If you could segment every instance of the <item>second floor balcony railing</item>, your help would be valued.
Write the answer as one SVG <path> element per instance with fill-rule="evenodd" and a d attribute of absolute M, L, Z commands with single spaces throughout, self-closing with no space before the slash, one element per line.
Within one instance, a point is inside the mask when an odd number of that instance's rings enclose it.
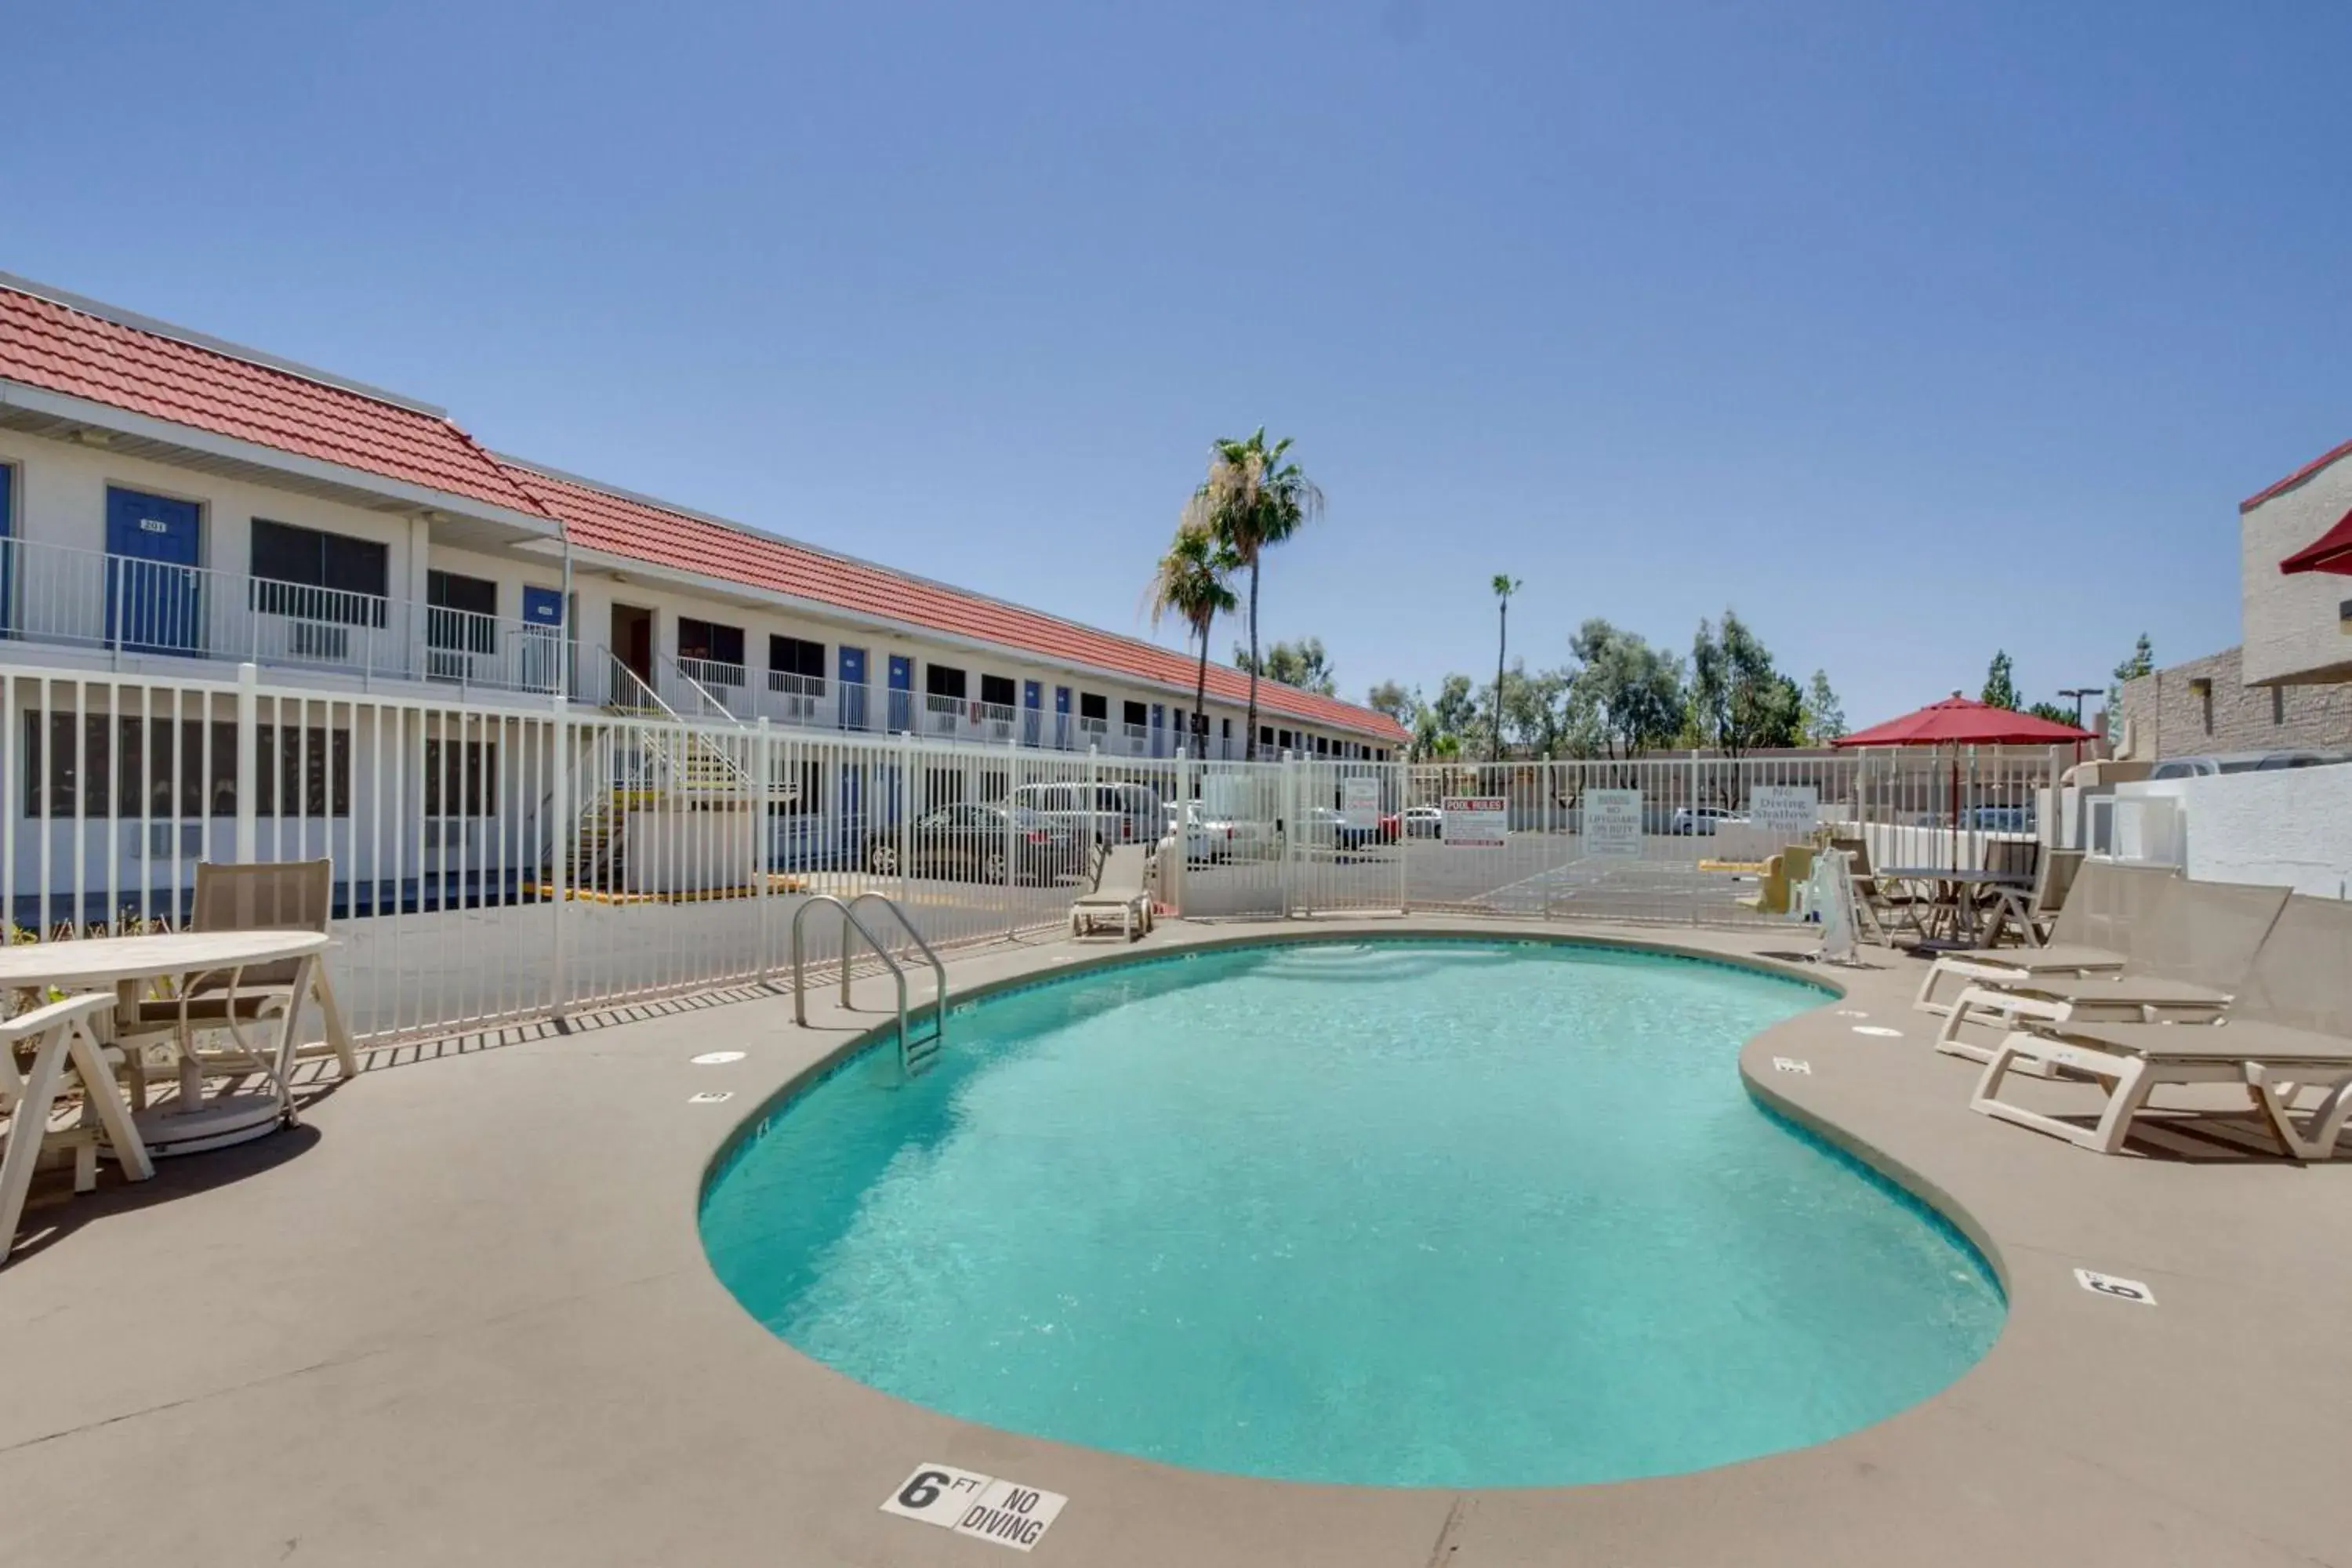
<path fill-rule="evenodd" d="M 0 638 L 103 649 L 116 655 L 235 661 L 327 670 L 366 678 L 417 679 L 510 690 L 552 692 L 562 688 L 561 629 L 386 597 L 10 538 L 0 539 Z"/>

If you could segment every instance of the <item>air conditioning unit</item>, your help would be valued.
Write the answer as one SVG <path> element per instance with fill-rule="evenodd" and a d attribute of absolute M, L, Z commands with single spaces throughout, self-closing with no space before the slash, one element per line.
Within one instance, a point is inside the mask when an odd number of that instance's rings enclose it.
<path fill-rule="evenodd" d="M 348 662 L 349 627 L 307 621 L 292 621 L 288 626 L 288 650 L 290 657 L 341 662 Z"/>

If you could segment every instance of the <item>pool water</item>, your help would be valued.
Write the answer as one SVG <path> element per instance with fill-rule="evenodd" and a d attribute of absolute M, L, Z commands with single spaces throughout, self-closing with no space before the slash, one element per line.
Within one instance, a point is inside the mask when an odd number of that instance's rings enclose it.
<path fill-rule="evenodd" d="M 1076 975 L 955 1011 L 939 1068 L 895 1087 L 887 1046 L 818 1083 L 732 1154 L 705 1196 L 702 1236 L 717 1274 L 750 1311 L 800 1351 L 875 1387 L 978 1423 L 1204 1469 L 1298 1480 L 1445 1487 L 1570 1484 L 1685 1471 L 1827 1439 L 1892 1414 L 1948 1384 L 1991 1345 L 2005 1306 L 1981 1259 L 1928 1214 L 1759 1109 L 1742 1089 L 1735 1058 L 1756 1031 L 1828 999 L 1811 986 L 1719 964 L 1586 945 L 1434 941 L 1259 945 Z"/>

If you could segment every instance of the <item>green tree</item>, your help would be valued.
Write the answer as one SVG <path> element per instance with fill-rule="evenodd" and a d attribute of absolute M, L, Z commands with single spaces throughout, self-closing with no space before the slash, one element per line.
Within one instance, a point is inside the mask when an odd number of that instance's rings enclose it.
<path fill-rule="evenodd" d="M 1529 673 L 1522 662 L 1515 662 L 1504 673 L 1498 687 L 1484 688 L 1474 699 L 1474 707 L 1490 715 L 1487 727 L 1491 741 L 1498 697 L 1504 733 L 1512 743 L 1535 755 L 1559 754 L 1567 751 L 1572 721 L 1570 672 L 1562 669 Z"/>
<path fill-rule="evenodd" d="M 2126 682 L 2153 673 L 2155 668 L 2151 639 L 2144 631 L 2138 636 L 2132 654 L 2115 668 L 2112 673 L 2113 682 L 2107 691 L 2106 708 L 2109 715 L 2120 715 L 2120 687 Z"/>
<path fill-rule="evenodd" d="M 1824 670 L 1817 669 L 1812 675 L 1805 694 L 1801 719 L 1804 744 L 1819 746 L 1834 741 L 1849 731 L 1839 700 L 1829 683 Z"/>
<path fill-rule="evenodd" d="M 2054 722 L 2074 726 L 2078 722 L 2074 710 L 2064 705 L 2046 700 L 2036 700 L 2024 710 L 2032 715 Z"/>
<path fill-rule="evenodd" d="M 1257 663 L 1261 567 L 1265 552 L 1294 536 L 1303 527 L 1321 515 L 1325 501 L 1321 491 L 1286 455 L 1292 443 L 1286 437 L 1268 447 L 1263 426 L 1245 439 L 1220 438 L 1213 447 L 1208 474 L 1186 508 L 1186 521 L 1212 531 L 1249 574 L 1247 606 L 1250 659 L 1244 757 L 1255 758 L 1258 742 Z"/>
<path fill-rule="evenodd" d="M 1990 662 L 1981 694 L 1981 700 L 1990 706 L 2016 711 L 2021 706 L 2021 699 L 2013 680 L 2013 668 L 2010 656 L 2003 650 L 1997 650 Z"/>
<path fill-rule="evenodd" d="M 1581 713 L 1587 741 L 1613 759 L 1636 757 L 1645 750 L 1672 743 L 1679 730 L 1685 703 L 1681 667 L 1672 656 L 1649 645 L 1643 638 L 1596 617 L 1586 621 L 1571 639 L 1571 650 L 1580 664 L 1571 678 L 1573 713 Z"/>
<path fill-rule="evenodd" d="M 1150 616 L 1154 626 L 1171 614 L 1183 620 L 1199 650 L 1192 731 L 1195 745 L 1204 745 L 1209 728 L 1205 707 L 1205 678 L 1212 626 L 1216 615 L 1234 612 L 1239 602 L 1225 580 L 1238 563 L 1213 531 L 1195 522 L 1180 527 L 1168 552 L 1160 558 L 1147 591 Z"/>
<path fill-rule="evenodd" d="M 1246 673 L 1330 697 L 1337 694 L 1337 674 L 1319 638 L 1308 637 L 1294 644 L 1277 640 L 1265 650 L 1263 658 L 1254 658 L 1248 649 L 1236 645 L 1234 656 L 1235 666 Z"/>
<path fill-rule="evenodd" d="M 1456 673 L 1444 676 L 1436 700 L 1420 710 L 1416 725 L 1416 750 L 1424 756 L 1459 755 L 1462 737 L 1475 726 L 1477 704 L 1470 677 Z"/>
<path fill-rule="evenodd" d="M 1752 749 L 1793 746 L 1801 733 L 1802 694 L 1792 680 L 1776 672 L 1769 651 L 1731 609 L 1726 609 L 1718 626 L 1702 620 L 1694 642 L 1689 695 L 1690 729 L 1702 744 L 1713 746 L 1732 758 Z"/>
<path fill-rule="evenodd" d="M 1412 727 L 1420 704 L 1417 692 L 1408 693 L 1401 683 L 1391 680 L 1376 684 L 1369 691 L 1365 704 L 1374 710 L 1392 718 L 1409 730 Z"/>
<path fill-rule="evenodd" d="M 1494 689 L 1492 740 L 1492 756 L 1499 761 L 1502 755 L 1502 742 L 1505 664 L 1507 643 L 1507 601 L 1522 585 L 1520 581 L 1506 574 L 1496 574 L 1491 580 L 1491 587 L 1498 600 L 1498 639 L 1497 671 Z"/>

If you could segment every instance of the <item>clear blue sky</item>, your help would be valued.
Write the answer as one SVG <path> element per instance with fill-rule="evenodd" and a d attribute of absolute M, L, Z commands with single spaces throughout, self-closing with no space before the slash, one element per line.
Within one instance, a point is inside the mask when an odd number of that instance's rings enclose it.
<path fill-rule="evenodd" d="M 1331 499 L 1324 528 L 1272 559 L 1264 611 L 1268 636 L 1322 635 L 1351 698 L 1375 679 L 1492 670 L 1494 572 L 1521 575 L 1514 647 L 1542 666 L 1595 614 L 1684 649 L 1699 617 L 1733 604 L 1796 675 L 1825 665 L 1857 724 L 1980 680 L 1995 646 L 2009 647 L 2028 696 L 2102 680 L 2144 627 L 2168 661 L 2238 640 L 2236 500 L 2352 434 L 2352 208 L 2342 198 L 2352 132 L 2352 6 L 2329 4 L 1437 4 L 684 5 L 444 4 L 21 6 L 1 44 L 10 128 L 0 161 L 0 267 L 435 400 L 494 447 L 1122 630 L 1213 437 L 1265 423 L 1288 435 Z"/>

